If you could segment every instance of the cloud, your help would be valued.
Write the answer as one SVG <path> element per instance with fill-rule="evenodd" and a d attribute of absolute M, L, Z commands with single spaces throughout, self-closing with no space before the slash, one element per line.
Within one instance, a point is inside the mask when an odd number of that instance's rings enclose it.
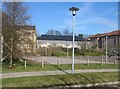
<path fill-rule="evenodd" d="M 85 16 L 87 16 L 87 17 L 91 15 L 88 13 L 92 13 L 92 10 L 94 9 L 92 9 L 95 3 L 89 2 L 90 3 L 85 3 L 81 6 L 79 11 L 77 13 L 78 17 L 82 17 L 83 18 Z M 89 14 L 90 15 L 88 15 L 88 14 Z"/>
<path fill-rule="evenodd" d="M 58 29 L 63 29 L 64 27 L 65 26 L 62 25 L 58 26 Z"/>
<path fill-rule="evenodd" d="M 97 28 L 97 29 L 91 29 L 95 31 L 99 30 L 99 33 L 100 31 L 99 29 L 101 29 L 101 30 L 101 32 L 106 31 L 117 30 L 118 26 L 118 25 L 117 21 L 110 19 L 109 19 L 105 17 L 92 17 L 90 18 L 83 19 L 81 20 L 77 19 L 75 25 L 76 23 L 76 28 L 75 26 L 76 31 L 86 31 L 92 27 L 93 28 Z M 63 29 L 68 28 L 66 29 L 72 30 L 72 19 L 67 19 L 65 20 L 63 25 L 58 26 L 59 29 Z M 100 26 L 98 28 L 96 26 Z M 101 28 L 103 28 L 102 30 Z"/>
<path fill-rule="evenodd" d="M 75 26 L 76 31 L 80 32 L 78 31 L 80 31 L 85 33 L 90 33 L 88 32 L 88 30 L 92 30 L 92 32 L 89 32 L 91 33 L 93 32 L 94 33 L 106 31 L 107 32 L 108 30 L 108 32 L 113 30 L 117 30 L 118 26 L 118 22 L 117 24 L 118 20 L 117 22 L 116 17 L 114 18 L 115 17 L 110 18 L 112 17 L 107 17 L 108 15 L 115 16 L 117 16 L 112 12 L 115 12 L 115 9 L 112 9 L 112 10 L 109 8 L 111 10 L 107 11 L 103 11 L 103 13 L 96 13 L 96 11 L 93 11 L 94 5 L 96 3 L 84 3 L 80 8 L 79 6 L 80 10 L 80 11 L 77 12 L 76 19 L 76 23 L 75 21 L 76 27 Z M 68 17 L 64 20 L 62 26 L 61 24 L 61 28 L 65 28 L 73 30 L 72 29 L 72 17 L 68 16 L 70 17 Z"/>
<path fill-rule="evenodd" d="M 116 27 L 117 26 L 117 22 L 113 20 L 105 18 L 106 17 L 91 17 L 93 18 L 86 19 L 83 21 L 79 21 L 79 24 L 85 25 L 90 24 L 97 24 L 101 25 L 110 26 Z"/>

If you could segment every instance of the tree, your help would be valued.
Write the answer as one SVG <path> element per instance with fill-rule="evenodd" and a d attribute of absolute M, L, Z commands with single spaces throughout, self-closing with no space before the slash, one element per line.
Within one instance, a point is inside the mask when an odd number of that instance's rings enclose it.
<path fill-rule="evenodd" d="M 48 35 L 62 35 L 60 31 L 51 29 L 52 30 L 47 30 L 49 31 L 45 34 Z"/>
<path fill-rule="evenodd" d="M 55 35 L 62 35 L 60 31 L 55 30 Z"/>
<path fill-rule="evenodd" d="M 82 34 L 78 34 L 79 37 L 83 38 L 84 35 Z"/>
<path fill-rule="evenodd" d="M 70 33 L 68 29 L 64 29 L 63 31 L 63 35 L 67 36 L 71 34 Z"/>
<path fill-rule="evenodd" d="M 84 36 L 82 37 L 87 38 L 92 36 L 93 35 L 84 34 Z"/>
<path fill-rule="evenodd" d="M 73 32 L 70 32 L 69 35 L 72 36 L 73 36 Z M 76 37 L 76 34 L 75 35 Z"/>
<path fill-rule="evenodd" d="M 48 30 L 46 34 L 47 35 L 54 35 L 54 30 L 52 29 L 50 30 Z"/>
<path fill-rule="evenodd" d="M 16 31 L 18 31 L 22 28 L 20 26 L 24 25 L 28 25 L 27 24 L 30 18 L 31 17 L 27 15 L 27 9 L 23 4 L 22 2 L 4 2 L 2 8 L 3 13 L 2 14 L 2 30 L 4 31 L 2 31 L 4 39 L 4 55 L 8 55 L 7 58 L 8 60 L 9 58 L 10 66 L 11 67 L 12 67 L 13 61 L 19 58 L 21 53 L 18 47 L 18 42 L 20 42 L 19 36 L 20 38 L 19 32 Z"/>

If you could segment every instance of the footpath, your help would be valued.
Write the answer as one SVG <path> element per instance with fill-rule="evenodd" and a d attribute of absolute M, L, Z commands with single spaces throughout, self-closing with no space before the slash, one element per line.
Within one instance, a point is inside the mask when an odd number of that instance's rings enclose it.
<path fill-rule="evenodd" d="M 34 76 L 39 76 L 52 75 L 65 74 L 71 74 L 71 70 L 60 70 L 58 71 L 38 71 L 26 72 L 22 72 L 8 73 L 0 73 L 1 78 L 10 78 L 21 77 Z M 73 72 L 78 73 L 87 73 L 90 72 L 88 73 L 95 72 L 120 72 L 118 69 L 82 69 L 80 70 L 76 70 Z"/>

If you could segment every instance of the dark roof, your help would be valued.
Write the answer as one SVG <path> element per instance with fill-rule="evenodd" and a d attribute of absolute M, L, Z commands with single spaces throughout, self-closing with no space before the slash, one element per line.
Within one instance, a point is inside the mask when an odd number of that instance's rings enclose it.
<path fill-rule="evenodd" d="M 68 36 L 58 35 L 41 35 L 41 36 L 36 39 L 39 40 L 57 40 L 68 41 L 72 41 L 73 39 L 73 37 L 72 36 Z M 84 41 L 84 38 L 78 37 L 80 36 L 75 36 L 75 41 Z"/>

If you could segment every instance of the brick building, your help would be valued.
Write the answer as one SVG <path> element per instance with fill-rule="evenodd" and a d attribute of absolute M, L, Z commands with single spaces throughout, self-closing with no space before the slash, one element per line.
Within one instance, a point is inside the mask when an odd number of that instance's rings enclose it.
<path fill-rule="evenodd" d="M 107 45 L 108 49 L 117 50 L 118 50 L 118 49 L 120 45 L 120 30 L 116 30 L 111 32 L 100 34 L 96 34 L 91 36 L 90 39 L 92 45 L 97 47 L 101 49 L 105 49 L 106 47 L 106 39 L 107 39 Z M 107 38 L 106 38 L 106 37 L 107 37 Z"/>
<path fill-rule="evenodd" d="M 21 26 L 20 30 L 16 31 L 18 32 L 20 36 L 20 40 L 21 40 L 18 44 L 18 45 L 20 49 L 21 50 L 23 51 L 21 52 L 26 52 L 31 53 L 29 52 L 33 53 L 36 52 L 36 48 L 37 46 L 36 41 L 37 43 L 36 36 L 36 31 L 35 26 Z"/>

